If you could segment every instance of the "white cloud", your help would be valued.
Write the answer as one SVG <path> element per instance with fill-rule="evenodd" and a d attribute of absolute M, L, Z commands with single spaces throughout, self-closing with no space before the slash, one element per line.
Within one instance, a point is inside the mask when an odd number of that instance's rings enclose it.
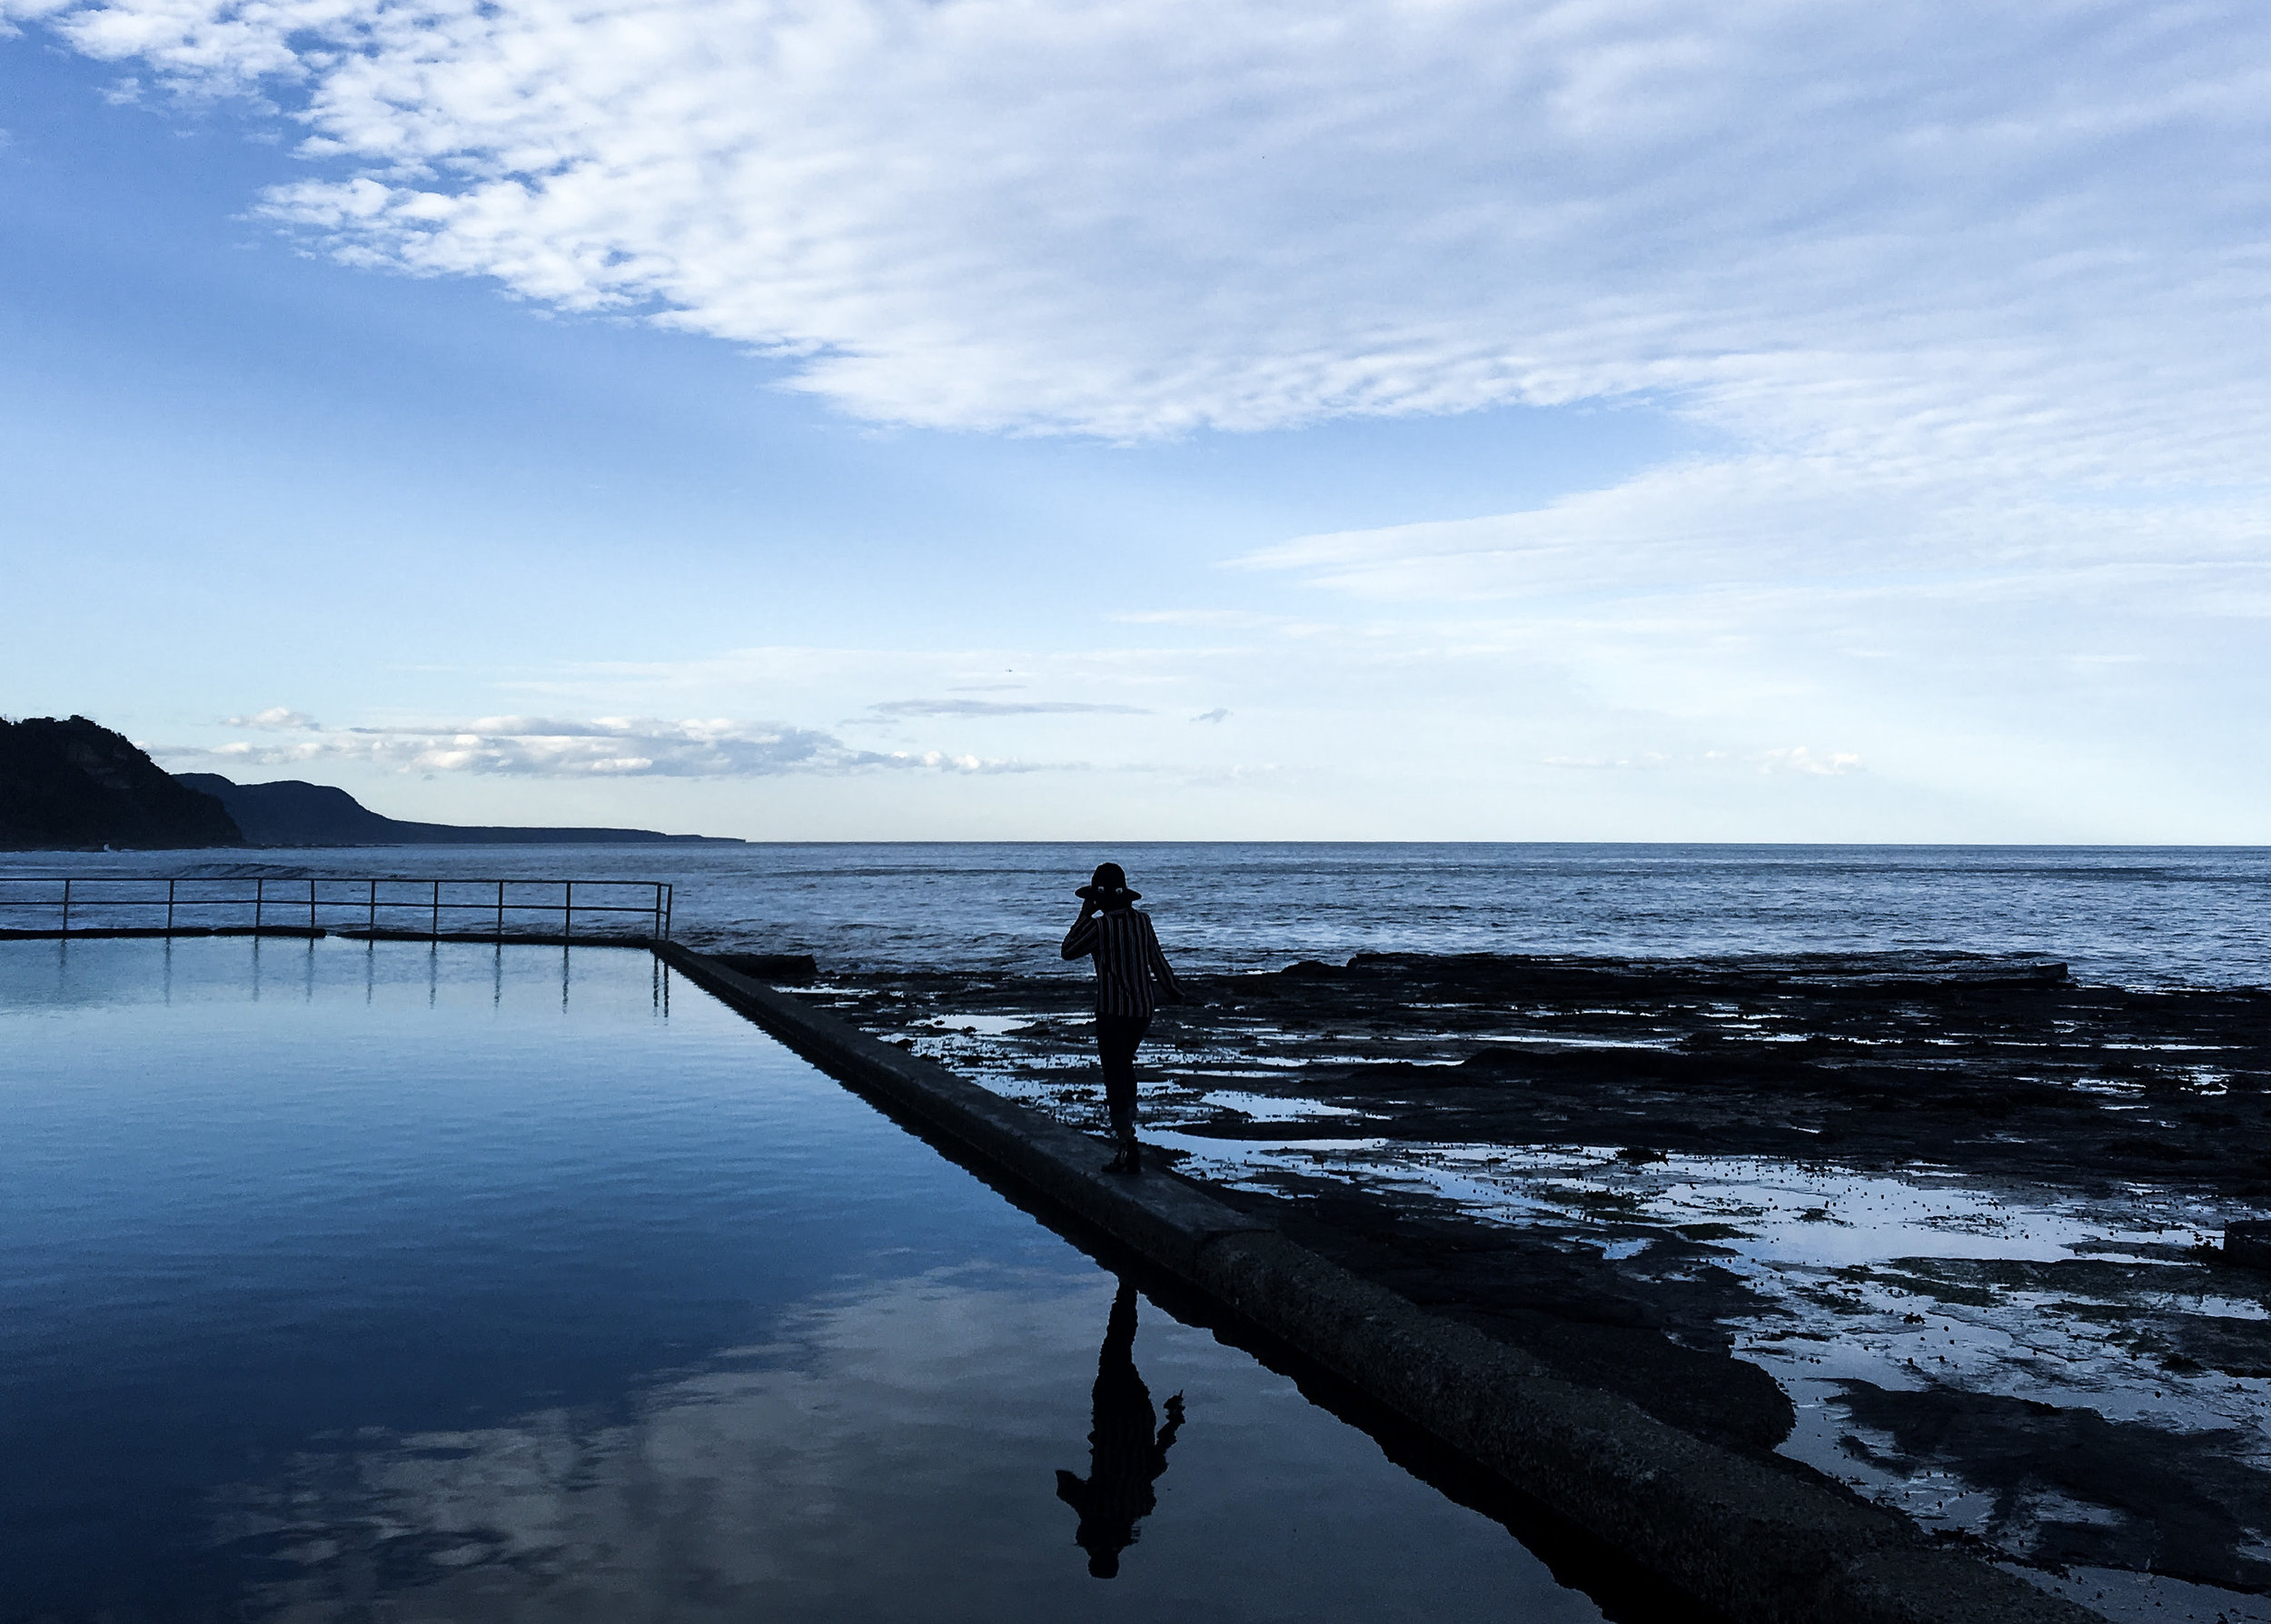
<path fill-rule="evenodd" d="M 1659 769 L 1671 766 L 1676 758 L 1666 754 L 1651 752 L 1637 757 L 1552 756 L 1542 758 L 1544 765 L 1560 768 L 1598 771 L 1612 770 Z"/>
<path fill-rule="evenodd" d="M 204 88 L 257 86 L 289 102 L 331 174 L 277 191 L 269 206 L 352 262 L 498 278 L 520 294 L 571 310 L 629 310 L 790 357 L 804 386 L 873 418 L 963 427 L 1070 429 L 1116 435 L 1641 395 L 1674 401 L 1761 446 L 1894 465 L 1952 462 L 2057 480 L 2263 479 L 2266 464 L 2264 211 L 2271 14 L 2229 0 L 2151 13 L 2096 0 L 1985 11 L 1953 1 L 1777 0 L 1704 10 L 1663 0 L 1356 0 L 1324 10 L 1287 0 L 1036 6 L 1028 0 L 0 0 L 17 15 L 45 15 L 78 48 Z"/>
<path fill-rule="evenodd" d="M 2224 590 L 2218 580 L 2106 568 L 2075 593 L 2066 621 L 2028 619 L 2042 587 L 1873 579 L 1683 588 L 1663 594 L 1381 609 L 1344 624 L 1201 649 L 1087 642 L 1076 649 L 754 647 L 659 664 L 605 663 L 519 673 L 518 688 L 540 719 L 443 723 L 381 716 L 373 728 L 202 738 L 229 754 L 154 751 L 166 767 L 340 783 L 395 815 L 459 822 L 560 822 L 556 795 L 572 784 L 580 820 L 778 838 L 1085 837 L 1107 805 L 1117 838 L 1924 839 L 2262 840 L 2266 780 L 2259 753 L 2229 748 L 2271 699 L 2258 620 L 2171 608 Z M 1096 723 L 1085 715 L 895 718 L 887 736 L 781 724 L 545 721 L 540 717 L 849 717 L 884 693 L 936 693 L 1010 668 L 1040 692 L 1145 698 L 1151 713 Z M 425 772 L 439 762 L 442 786 L 399 805 L 374 775 Z M 709 772 L 718 728 L 745 740 L 743 760 Z M 1195 722 L 1215 708 L 1235 712 L 1238 728 Z"/>
<path fill-rule="evenodd" d="M 1761 773 L 1834 777 L 1865 770 L 1861 756 L 1852 752 L 1819 752 L 1799 746 L 1749 752 L 1712 750 L 1683 754 L 1648 752 L 1634 756 L 1552 756 L 1542 758 L 1542 764 L 1552 767 L 1597 771 L 1659 771 L 1717 764 L 1734 765 L 1746 762 Z"/>
<path fill-rule="evenodd" d="M 968 775 L 1079 769 L 1076 763 L 1036 763 L 937 750 L 884 752 L 853 749 L 826 732 L 780 724 L 625 718 L 590 720 L 497 716 L 452 726 L 323 728 L 305 718 L 280 724 L 267 718 L 299 713 L 269 711 L 243 725 L 292 728 L 316 737 L 276 746 L 233 741 L 213 747 L 164 747 L 155 752 L 176 766 L 193 762 L 221 767 L 298 767 L 326 761 L 362 762 L 402 771 L 580 778 L 640 777 L 737 778 L 913 769 Z"/>
<path fill-rule="evenodd" d="M 559 1594 L 639 1596 L 631 1607 L 693 1624 L 834 1609 L 849 1616 L 885 1616 L 948 1571 L 986 1575 L 970 1582 L 991 1607 L 1029 1601 L 1036 1588 L 1078 1603 L 1079 1559 L 1036 1576 L 1015 1560 L 1033 1537 L 1032 1480 L 1082 1459 L 1091 1411 L 1086 1384 L 1066 1381 L 1065 1372 L 1094 1362 L 1112 1291 L 1088 1275 L 968 1266 L 838 1291 L 822 1302 L 788 1303 L 762 1344 L 701 1351 L 663 1371 L 633 1376 L 620 1405 L 540 1410 L 455 1430 L 398 1434 L 368 1428 L 337 1448 L 306 1451 L 210 1495 L 211 1534 L 237 1555 L 281 1550 L 246 1600 L 264 1615 L 335 1615 L 358 1581 L 353 1543 L 327 1537 L 346 1527 L 405 1536 L 392 1555 L 427 1618 L 541 1615 Z M 1230 1581 L 1262 1596 L 1283 1579 L 1239 1572 Z M 943 1490 L 955 1500 L 951 1522 L 927 1516 Z M 987 1371 L 987 1400 L 973 1401 L 967 1371 Z M 922 1470 L 908 1470 L 913 1434 L 923 1438 Z M 1051 1504 L 1068 1542 L 1074 1518 Z"/>
<path fill-rule="evenodd" d="M 2224 574 L 2261 569 L 2271 529 L 2271 497 L 2220 491 L 2196 500 L 2117 500 L 2104 493 L 2051 490 L 1956 466 L 1892 470 L 1839 457 L 1750 456 L 1683 461 L 1525 512 L 1303 537 L 1241 559 L 1241 568 L 1296 570 L 1318 583 L 1379 599 L 1641 598 L 1740 586 L 1949 580 L 2028 582 L 2050 591 L 2088 566 L 2127 565 L 2167 571 L 2201 564 Z"/>
<path fill-rule="evenodd" d="M 1842 777 L 1869 767 L 1881 798 L 1924 786 L 1952 799 L 2035 807 L 2037 817 L 2123 804 L 2130 830 L 2167 827 L 2213 802 L 2229 817 L 2262 783 L 2261 768 L 2230 758 L 2219 742 L 2246 726 L 2266 698 L 2261 623 L 2271 611 L 2271 498 L 2245 490 L 2175 493 L 2089 491 L 1961 467 L 1885 469 L 1857 459 L 1757 454 L 1684 462 L 1520 513 L 1303 537 L 1242 559 L 1357 601 L 1433 619 L 1449 639 L 1524 649 L 1606 710 L 1584 748 L 1554 752 L 1556 766 L 1671 767 L 1692 757 L 1649 751 L 1663 737 L 1713 738 L 1770 776 Z M 1829 754 L 1775 754 L 1774 738 L 1811 735 L 1846 741 Z"/>
<path fill-rule="evenodd" d="M 1863 770 L 1861 757 L 1852 752 L 1817 753 L 1803 746 L 1764 751 L 1753 758 L 1764 771 L 1795 773 L 1807 776 L 1840 776 Z"/>
<path fill-rule="evenodd" d="M 244 728 L 273 731 L 291 731 L 319 730 L 320 725 L 311 715 L 283 707 L 273 707 L 251 716 L 227 718 L 223 725 L 233 728 Z"/>
<path fill-rule="evenodd" d="M 958 699 L 911 699 L 879 703 L 869 708 L 887 717 L 931 717 L 983 718 L 1044 715 L 1097 714 L 1151 715 L 1145 708 L 1118 704 L 1063 701 L 987 701 Z"/>

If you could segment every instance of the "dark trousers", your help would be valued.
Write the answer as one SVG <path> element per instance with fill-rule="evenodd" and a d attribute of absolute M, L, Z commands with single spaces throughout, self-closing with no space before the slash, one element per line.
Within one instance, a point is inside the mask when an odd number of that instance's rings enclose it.
<path fill-rule="evenodd" d="M 1096 1018 L 1096 1039 L 1105 1081 L 1107 1110 L 1114 1136 L 1121 1141 L 1133 1140 L 1137 1094 L 1135 1073 L 1135 1061 L 1137 1048 L 1149 1023 L 1149 1015 L 1122 1015 L 1099 1013 Z"/>

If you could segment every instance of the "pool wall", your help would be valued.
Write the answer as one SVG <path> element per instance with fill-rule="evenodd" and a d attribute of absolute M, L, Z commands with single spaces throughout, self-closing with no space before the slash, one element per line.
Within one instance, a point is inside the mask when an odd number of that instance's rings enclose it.
<path fill-rule="evenodd" d="M 1462 1457 L 1701 1603 L 1744 1624 L 1801 1624 L 1835 1617 L 1843 1624 L 2077 1624 L 2100 1617 L 1959 1550 L 1934 1544 L 1900 1514 L 1871 1505 L 1801 1464 L 1739 1454 L 1678 1431 L 1610 1393 L 1572 1385 L 1527 1355 L 1357 1277 L 1170 1173 L 1116 1179 L 1099 1172 L 1103 1145 L 707 956 L 665 942 L 657 955 L 846 1084 L 969 1150 L 979 1172 L 991 1171 L 1106 1235 L 1350 1385 Z"/>

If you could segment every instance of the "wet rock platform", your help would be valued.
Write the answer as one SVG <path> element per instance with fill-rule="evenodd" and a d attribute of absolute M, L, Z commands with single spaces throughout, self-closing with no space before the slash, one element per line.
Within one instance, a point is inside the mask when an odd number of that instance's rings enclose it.
<path fill-rule="evenodd" d="M 1370 956 L 1263 974 L 1190 977 L 1195 1005 L 1163 1013 L 1144 1052 L 1146 1137 L 1221 1200 L 1340 1268 L 1723 1450 L 1803 1461 L 1952 1544 L 2023 1567 L 2036 1581 L 2118 1617 L 2271 1619 L 2271 1278 L 2220 1242 L 2271 1208 L 2271 995 L 2253 988 L 2145 990 L 2078 985 L 2051 959 L 1918 953 L 1655 962 L 1551 957 Z M 1082 980 L 1059 975 L 810 973 L 782 964 L 804 1000 L 1070 1125 L 1091 1126 L 1098 1111 Z"/>

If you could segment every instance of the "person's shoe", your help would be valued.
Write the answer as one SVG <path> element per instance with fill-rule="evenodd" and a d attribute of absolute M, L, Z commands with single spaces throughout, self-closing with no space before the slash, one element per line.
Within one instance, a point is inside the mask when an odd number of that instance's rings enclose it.
<path fill-rule="evenodd" d="M 1140 1151 L 1137 1142 L 1131 1138 L 1125 1145 L 1122 1154 L 1125 1164 L 1122 1172 L 1131 1175 L 1138 1174 L 1142 1172 Z"/>
<path fill-rule="evenodd" d="M 1127 1150 L 1122 1147 L 1115 1155 L 1112 1160 L 1102 1166 L 1101 1171 L 1114 1174 L 1125 1174 L 1136 1171 L 1130 1164 L 1130 1158 Z"/>

